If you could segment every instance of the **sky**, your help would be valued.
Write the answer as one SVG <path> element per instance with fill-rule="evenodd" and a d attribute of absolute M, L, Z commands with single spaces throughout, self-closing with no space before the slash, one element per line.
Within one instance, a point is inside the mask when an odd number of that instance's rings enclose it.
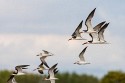
<path fill-rule="evenodd" d="M 75 72 L 79 74 L 83 73 L 96 76 L 101 77 L 111 70 L 116 70 L 125 71 L 125 65 L 122 63 L 125 63 L 125 58 L 124 51 L 125 47 L 124 45 L 125 41 L 124 37 L 125 33 L 125 22 L 124 24 L 125 18 L 125 4 L 124 6 L 125 1 L 123 0 L 117 1 L 119 0 L 0 0 L 0 69 L 4 69 L 13 70 L 16 65 L 29 64 L 30 66 L 28 71 L 32 72 L 33 69 L 37 67 L 40 63 L 39 57 L 35 56 L 43 51 L 41 50 L 47 50 L 53 53 L 54 56 L 46 58 L 47 63 L 51 66 L 58 62 L 58 67 L 60 72 L 71 72 L 69 73 Z M 86 41 L 68 41 L 78 24 L 83 20 L 83 26 L 82 30 L 86 30 L 85 21 L 87 16 L 95 7 L 96 9 L 95 14 L 92 20 L 92 25 L 94 26 L 103 21 L 110 23 L 104 34 L 106 40 L 111 44 L 101 45 L 87 45 L 83 46 L 82 43 Z M 89 46 L 88 47 L 85 53 L 86 60 L 92 64 L 79 66 L 72 64 L 79 59 L 78 56 L 85 46 Z M 88 40 L 92 40 L 87 34 L 83 34 Z"/>

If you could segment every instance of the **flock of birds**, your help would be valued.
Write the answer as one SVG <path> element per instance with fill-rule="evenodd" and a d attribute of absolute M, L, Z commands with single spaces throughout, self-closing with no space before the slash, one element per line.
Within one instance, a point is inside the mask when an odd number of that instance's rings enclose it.
<path fill-rule="evenodd" d="M 46 77 L 42 80 L 50 80 L 51 83 L 55 83 L 55 80 L 59 79 L 55 77 L 55 75 L 58 71 L 59 70 L 55 67 L 59 64 L 57 63 L 55 64 L 51 67 L 50 68 L 45 60 L 45 58 L 49 56 L 53 56 L 55 54 L 52 54 L 52 53 L 45 50 L 42 51 L 44 52 L 37 55 L 35 56 L 40 56 L 41 64 L 35 69 L 33 71 L 37 70 L 40 74 L 44 74 L 43 70 L 44 72 L 44 70 L 48 70 L 48 77 Z M 27 73 L 23 72 L 23 69 L 27 69 L 28 66 L 31 66 L 29 65 L 19 65 L 15 67 L 15 71 L 11 74 L 9 80 L 8 78 L 7 83 L 17 83 L 14 77 L 17 75 L 24 75 Z"/>
<path fill-rule="evenodd" d="M 91 21 L 94 15 L 96 8 L 88 15 L 88 16 L 85 22 L 85 24 L 87 28 L 87 30 L 79 31 L 81 30 L 83 21 L 81 21 L 81 22 L 73 33 L 72 36 L 73 37 L 68 40 L 87 40 L 85 39 L 80 35 L 83 33 L 88 33 L 92 39 L 93 40 L 86 41 L 88 42 L 83 43 L 83 45 L 86 44 L 109 44 L 107 43 L 109 42 L 105 41 L 104 36 L 104 32 L 107 27 L 110 24 L 105 22 L 107 21 L 104 21 L 98 24 L 93 28 L 92 23 L 91 25 Z M 43 80 L 49 80 L 51 83 L 55 83 L 56 82 L 54 81 L 59 79 L 55 77 L 55 74 L 58 73 L 59 70 L 57 68 L 58 63 L 55 64 L 51 67 L 50 68 L 45 60 L 47 57 L 55 55 L 53 54 L 52 53 L 45 50 L 42 51 L 44 52 L 37 55 L 38 57 L 39 55 L 41 62 L 41 64 L 35 69 L 33 71 L 37 70 L 40 74 L 44 74 L 44 70 L 48 70 L 48 77 L 43 78 Z M 15 71 L 12 73 L 7 81 L 7 83 L 17 83 L 15 79 L 15 76 L 18 75 L 25 75 L 25 71 L 24 73 L 23 69 L 27 69 L 28 66 L 31 66 L 29 65 L 19 65 L 15 67 Z M 82 65 L 89 64 L 91 63 L 85 61 L 84 54 L 88 46 L 86 46 L 79 55 L 80 60 L 75 62 L 74 64 Z"/>

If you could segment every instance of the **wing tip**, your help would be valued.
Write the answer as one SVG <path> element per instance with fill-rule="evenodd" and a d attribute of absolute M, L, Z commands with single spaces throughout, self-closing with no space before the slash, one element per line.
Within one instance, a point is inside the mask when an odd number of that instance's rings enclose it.
<path fill-rule="evenodd" d="M 103 24 L 107 22 L 105 21 L 102 22 Z"/>
<path fill-rule="evenodd" d="M 87 46 L 84 48 L 88 48 L 88 46 Z"/>
<path fill-rule="evenodd" d="M 94 8 L 92 12 L 95 12 L 96 8 Z"/>

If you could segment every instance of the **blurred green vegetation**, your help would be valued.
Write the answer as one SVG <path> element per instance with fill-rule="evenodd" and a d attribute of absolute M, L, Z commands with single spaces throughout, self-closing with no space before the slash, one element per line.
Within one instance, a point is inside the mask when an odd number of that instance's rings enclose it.
<path fill-rule="evenodd" d="M 124 73 L 120 71 L 109 71 L 111 72 L 107 72 L 109 73 L 102 78 L 100 83 L 125 83 L 125 73 Z"/>
<path fill-rule="evenodd" d="M 109 72 L 100 79 L 97 78 L 97 77 L 90 75 L 82 74 L 80 75 L 76 73 L 73 73 L 71 74 L 67 72 L 68 73 L 59 73 L 55 76 L 60 79 L 55 81 L 57 82 L 55 83 L 125 83 L 125 73 L 120 71 L 111 71 Z M 28 74 L 20 76 L 16 76 L 15 78 L 18 83 L 50 83 L 49 81 L 45 81 L 42 79 L 46 76 L 45 75 L 35 74 L 28 73 Z M 12 72 L 7 70 L 1 70 L 0 73 L 0 83 L 7 83 L 8 77 L 9 79 L 10 74 L 12 74 Z"/>

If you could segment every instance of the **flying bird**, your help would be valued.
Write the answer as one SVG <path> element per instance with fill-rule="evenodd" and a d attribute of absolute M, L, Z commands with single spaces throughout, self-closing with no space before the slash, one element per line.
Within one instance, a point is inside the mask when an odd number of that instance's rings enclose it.
<path fill-rule="evenodd" d="M 80 30 L 82 27 L 83 20 L 82 20 L 74 32 L 73 31 L 72 38 L 71 38 L 67 41 L 72 40 L 86 40 L 81 37 L 81 33 L 82 33 L 84 32 L 80 32 Z"/>
<path fill-rule="evenodd" d="M 38 56 L 53 56 L 54 54 L 48 51 L 44 50 L 41 50 L 44 52 L 37 55 Z"/>
<path fill-rule="evenodd" d="M 48 69 L 44 67 L 43 63 L 42 63 L 38 66 L 39 67 L 35 69 L 32 71 L 39 70 L 37 71 L 41 74 L 44 74 L 43 70 L 48 70 Z"/>
<path fill-rule="evenodd" d="M 100 27 L 99 28 L 96 27 L 98 29 L 96 30 L 97 31 L 96 33 L 91 33 L 89 34 L 91 36 L 92 40 L 88 41 L 87 42 L 83 43 L 83 46 L 84 44 L 109 44 L 104 40 L 104 36 L 103 34 L 105 30 L 109 24 L 109 23 L 106 23 L 105 25 L 104 22 L 100 23 Z M 103 24 L 104 24 L 104 25 Z"/>
<path fill-rule="evenodd" d="M 93 39 L 89 41 L 88 41 L 84 43 L 83 42 L 83 46 L 85 44 L 100 44 L 98 32 L 101 30 L 102 26 L 105 22 L 106 21 L 104 21 L 100 23 L 93 28 L 96 32 L 97 33 L 89 33 L 89 36 Z"/>
<path fill-rule="evenodd" d="M 58 63 L 54 65 L 50 68 L 49 67 L 48 73 L 48 77 L 46 78 L 43 79 L 45 80 L 55 80 L 59 79 L 55 77 L 55 75 L 58 71 L 57 72 L 56 67 Z"/>
<path fill-rule="evenodd" d="M 49 67 L 46 61 L 45 62 L 45 58 L 49 56 L 53 56 L 55 54 L 52 54 L 52 53 L 45 50 L 42 51 L 45 53 L 41 53 L 36 56 L 40 56 L 40 59 L 42 63 L 43 64 L 47 67 L 49 68 Z"/>
<path fill-rule="evenodd" d="M 56 73 L 58 73 L 58 71 L 56 67 L 53 71 L 55 76 Z M 55 80 L 50 80 L 50 83 L 55 83 Z M 50 75 L 48 75 L 47 79 L 51 78 L 50 77 Z"/>
<path fill-rule="evenodd" d="M 92 23 L 91 25 L 91 21 L 94 15 L 96 8 L 93 10 L 92 11 L 88 16 L 85 22 L 85 24 L 87 28 L 87 30 L 82 30 L 86 33 L 95 33 L 96 32 L 93 28 Z"/>
<path fill-rule="evenodd" d="M 31 65 L 19 65 L 15 67 L 16 72 L 15 70 L 12 75 L 24 75 L 25 73 L 24 74 L 23 69 L 28 69 L 26 67 Z"/>
<path fill-rule="evenodd" d="M 86 47 L 85 47 L 79 55 L 80 60 L 74 63 L 75 64 L 82 65 L 89 64 L 91 63 L 86 62 L 84 56 L 84 54 L 88 46 Z"/>

